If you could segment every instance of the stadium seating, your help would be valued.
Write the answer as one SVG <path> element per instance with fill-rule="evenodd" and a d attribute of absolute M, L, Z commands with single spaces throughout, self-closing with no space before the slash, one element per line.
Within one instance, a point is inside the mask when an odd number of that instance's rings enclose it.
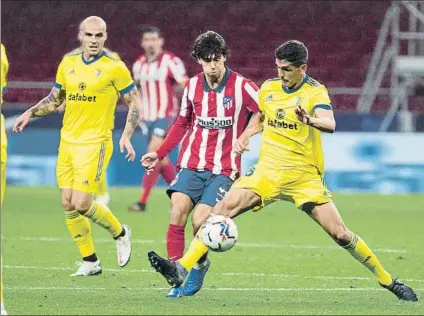
<path fill-rule="evenodd" d="M 77 28 L 80 20 L 89 15 L 101 15 L 108 24 L 108 47 L 118 52 L 129 67 L 141 53 L 136 27 L 142 23 L 158 25 L 163 31 L 166 42 L 166 48 L 176 53 L 184 60 L 190 75 L 195 74 L 200 68 L 189 56 L 192 43 L 197 35 L 209 29 L 215 30 L 225 36 L 232 50 L 228 64 L 233 69 L 261 84 L 266 78 L 275 76 L 273 49 L 288 39 L 300 39 L 308 45 L 310 54 L 309 74 L 328 87 L 361 87 L 365 76 L 383 18 L 390 2 L 372 1 L 366 4 L 356 1 L 341 2 L 337 1 L 318 2 L 288 1 L 268 1 L 252 2 L 248 1 L 214 2 L 210 1 L 200 2 L 177 1 L 173 2 L 139 1 L 89 2 L 51 1 L 43 7 L 25 2 L 13 1 L 2 4 L 2 41 L 6 46 L 11 63 L 10 80 L 43 81 L 53 82 L 57 66 L 63 54 L 77 46 Z M 19 102 L 32 102 L 47 92 L 27 90 L 9 89 L 8 100 Z M 357 96 L 333 96 L 338 109 L 355 110 Z M 32 16 L 31 20 L 22 21 L 19 16 Z M 388 102 L 382 101 L 382 105 L 375 108 L 386 109 Z M 31 34 L 30 41 L 18 34 Z"/>

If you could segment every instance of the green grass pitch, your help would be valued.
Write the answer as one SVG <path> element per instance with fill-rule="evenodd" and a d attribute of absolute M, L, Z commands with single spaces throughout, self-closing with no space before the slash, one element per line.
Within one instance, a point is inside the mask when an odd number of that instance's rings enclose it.
<path fill-rule="evenodd" d="M 117 265 L 114 241 L 107 232 L 93 225 L 93 232 L 96 250 L 104 269 L 102 276 L 74 278 L 67 276 L 75 270 L 74 263 L 79 259 L 78 250 L 68 234 L 60 204 L 59 190 L 50 188 L 25 188 L 8 186 L 2 217 L 2 248 L 6 306 L 9 314 L 84 314 L 88 315 L 143 314 L 147 315 L 214 314 L 233 315 L 298 314 L 393 314 L 424 314 L 424 196 L 416 195 L 385 196 L 362 194 L 344 195 L 335 193 L 335 201 L 348 227 L 362 237 L 374 251 L 388 271 L 415 289 L 421 300 L 416 303 L 401 302 L 392 294 L 378 286 L 371 273 L 338 246 L 309 218 L 289 203 L 281 202 L 269 206 L 257 213 L 248 213 L 236 219 L 239 231 L 239 242 L 230 252 L 209 254 L 212 264 L 202 290 L 196 296 L 170 299 L 165 297 L 168 286 L 164 279 L 150 268 L 146 254 L 150 249 L 166 256 L 165 240 L 170 208 L 169 201 L 162 189 L 153 192 L 147 212 L 142 214 L 128 213 L 126 207 L 138 197 L 138 189 L 112 189 L 110 208 L 122 222 L 131 225 L 133 240 L 133 256 L 127 267 L 121 268 Z M 186 248 L 191 238 L 192 229 L 190 225 L 186 230 Z"/>

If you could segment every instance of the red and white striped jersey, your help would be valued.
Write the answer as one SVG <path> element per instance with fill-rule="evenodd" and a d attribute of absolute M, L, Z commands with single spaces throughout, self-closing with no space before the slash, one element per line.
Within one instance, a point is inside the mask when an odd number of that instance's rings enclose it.
<path fill-rule="evenodd" d="M 252 113 L 258 113 L 258 87 L 251 81 L 234 72 L 227 68 L 226 75 L 220 85 L 214 90 L 210 89 L 202 72 L 187 82 L 183 96 L 179 115 L 166 140 L 157 153 L 160 158 L 164 157 L 181 138 L 185 134 L 179 155 L 177 164 L 179 168 L 186 168 L 199 171 L 208 170 L 215 174 L 223 174 L 234 180 L 240 173 L 240 156 L 233 152 L 233 147 L 237 139 L 242 133 L 247 125 Z"/>
<path fill-rule="evenodd" d="M 141 95 L 143 108 L 143 112 L 142 116 L 144 121 L 152 121 L 171 116 L 176 110 L 177 105 L 175 102 L 176 98 L 173 89 L 173 84 L 182 82 L 187 74 L 183 63 L 180 58 L 168 51 L 164 51 L 153 61 L 148 62 L 145 55 L 140 56 L 133 65 L 133 74 L 134 80 L 141 89 Z"/>

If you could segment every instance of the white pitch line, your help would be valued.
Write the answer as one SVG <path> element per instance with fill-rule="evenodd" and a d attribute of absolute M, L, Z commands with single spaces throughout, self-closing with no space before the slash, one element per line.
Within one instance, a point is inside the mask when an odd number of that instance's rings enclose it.
<path fill-rule="evenodd" d="M 291 244 L 287 245 L 283 244 L 263 243 L 247 243 L 240 242 L 235 246 L 239 247 L 258 248 L 282 248 L 305 249 L 313 249 L 334 251 L 343 250 L 340 246 L 330 246 L 308 245 L 297 245 Z M 7 240 L 36 241 L 37 242 L 71 242 L 71 238 L 57 237 L 31 237 L 26 237 L 13 238 L 7 237 L 2 237 L 2 239 Z M 167 242 L 165 240 L 157 241 L 159 240 L 139 239 L 132 239 L 132 243 L 139 244 L 163 244 Z M 404 249 L 377 248 L 376 248 L 372 249 L 376 252 L 393 253 L 407 253 L 408 251 Z M 114 241 L 111 239 L 100 239 L 94 241 L 97 243 L 110 243 Z M 186 240 L 189 244 L 192 240 Z"/>
<path fill-rule="evenodd" d="M 232 276 L 257 277 L 268 277 L 291 278 L 316 279 L 331 280 L 375 280 L 369 277 L 346 276 L 305 276 L 293 274 L 274 274 L 258 273 L 236 272 L 230 272 L 218 273 L 210 272 L 211 275 Z M 54 270 L 74 270 L 76 267 L 53 267 L 31 266 L 27 266 L 19 265 L 15 266 L 11 265 L 4 265 L 3 268 L 8 269 L 13 269 Z M 113 269 L 105 268 L 104 272 L 140 273 L 157 273 L 152 269 Z M 424 283 L 424 279 L 401 279 L 402 281 Z"/>
<path fill-rule="evenodd" d="M 205 287 L 207 288 L 202 288 L 202 291 L 232 291 L 230 292 L 238 291 L 242 292 L 246 291 L 265 292 L 272 292 L 276 291 L 283 292 L 337 292 L 341 291 L 345 292 L 366 291 L 386 291 L 385 289 L 379 288 L 362 287 L 360 288 L 297 288 L 219 288 L 209 288 Z M 40 291 L 49 290 L 81 290 L 85 291 L 100 290 L 107 290 L 106 288 L 92 287 L 27 287 L 5 287 L 6 290 L 14 290 L 19 291 L 24 290 L 35 291 L 42 290 Z M 125 288 L 125 290 L 148 291 L 156 291 L 169 290 L 169 287 L 150 287 L 140 288 L 136 287 L 134 288 Z M 118 290 L 112 287 L 108 289 L 115 291 Z M 423 289 L 417 289 L 418 291 L 422 291 Z"/>

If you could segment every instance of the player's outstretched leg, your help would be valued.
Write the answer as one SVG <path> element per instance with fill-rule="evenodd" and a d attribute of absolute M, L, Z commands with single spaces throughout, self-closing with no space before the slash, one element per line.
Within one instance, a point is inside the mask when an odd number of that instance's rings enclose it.
<path fill-rule="evenodd" d="M 412 289 L 398 280 L 392 278 L 391 276 L 383 267 L 376 256 L 361 238 L 347 229 L 338 211 L 333 202 L 329 202 L 321 205 L 307 205 L 304 209 L 336 242 L 345 249 L 357 260 L 373 273 L 380 285 L 395 294 L 399 299 L 407 301 L 417 301 L 418 299 L 416 295 Z"/>
<path fill-rule="evenodd" d="M 169 284 L 173 287 L 178 287 L 182 285 L 188 273 L 186 269 L 182 265 L 176 261 L 171 261 L 163 258 L 158 255 L 153 251 L 149 251 L 148 254 L 148 259 L 152 267 L 164 277 Z"/>
<path fill-rule="evenodd" d="M 74 190 L 72 192 L 72 203 L 77 211 L 85 217 L 90 219 L 99 226 L 109 231 L 115 241 L 117 250 L 117 259 L 119 266 L 123 267 L 127 265 L 131 257 L 132 250 L 131 243 L 131 229 L 126 225 L 122 225 L 105 204 L 94 201 L 92 195 L 88 193 Z"/>
<path fill-rule="evenodd" d="M 175 262 L 170 261 L 162 258 L 152 251 L 148 252 L 148 258 L 153 268 L 164 276 L 168 283 L 172 286 L 179 286 L 182 284 L 188 273 L 203 255 L 207 253 L 208 249 L 201 239 L 199 232 L 193 240 L 188 250 L 182 258 Z M 212 213 L 216 215 L 221 215 L 228 216 L 232 218 L 253 207 L 261 203 L 261 198 L 250 190 L 246 189 L 232 187 L 223 200 L 214 207 Z"/>
<path fill-rule="evenodd" d="M 193 296 L 202 288 L 206 274 L 210 267 L 210 261 L 208 258 L 208 252 L 206 252 L 197 262 L 191 270 L 184 285 L 182 292 L 184 296 Z M 201 235 L 200 228 L 203 223 L 209 216 L 212 210 L 210 206 L 206 204 L 199 204 L 196 208 L 192 218 L 193 231 Z M 216 194 L 217 196 L 218 187 L 211 196 L 213 203 L 217 199 Z M 227 191 L 231 185 L 232 184 L 228 184 Z"/>
<path fill-rule="evenodd" d="M 107 206 L 101 203 L 93 201 L 88 211 L 84 213 L 84 216 L 91 219 L 95 223 L 101 227 L 109 231 L 115 240 L 117 252 L 117 257 L 118 265 L 122 267 L 126 266 L 130 260 L 132 251 L 131 240 L 131 231 L 130 227 L 126 225 L 122 225 L 118 220 L 113 214 Z"/>

